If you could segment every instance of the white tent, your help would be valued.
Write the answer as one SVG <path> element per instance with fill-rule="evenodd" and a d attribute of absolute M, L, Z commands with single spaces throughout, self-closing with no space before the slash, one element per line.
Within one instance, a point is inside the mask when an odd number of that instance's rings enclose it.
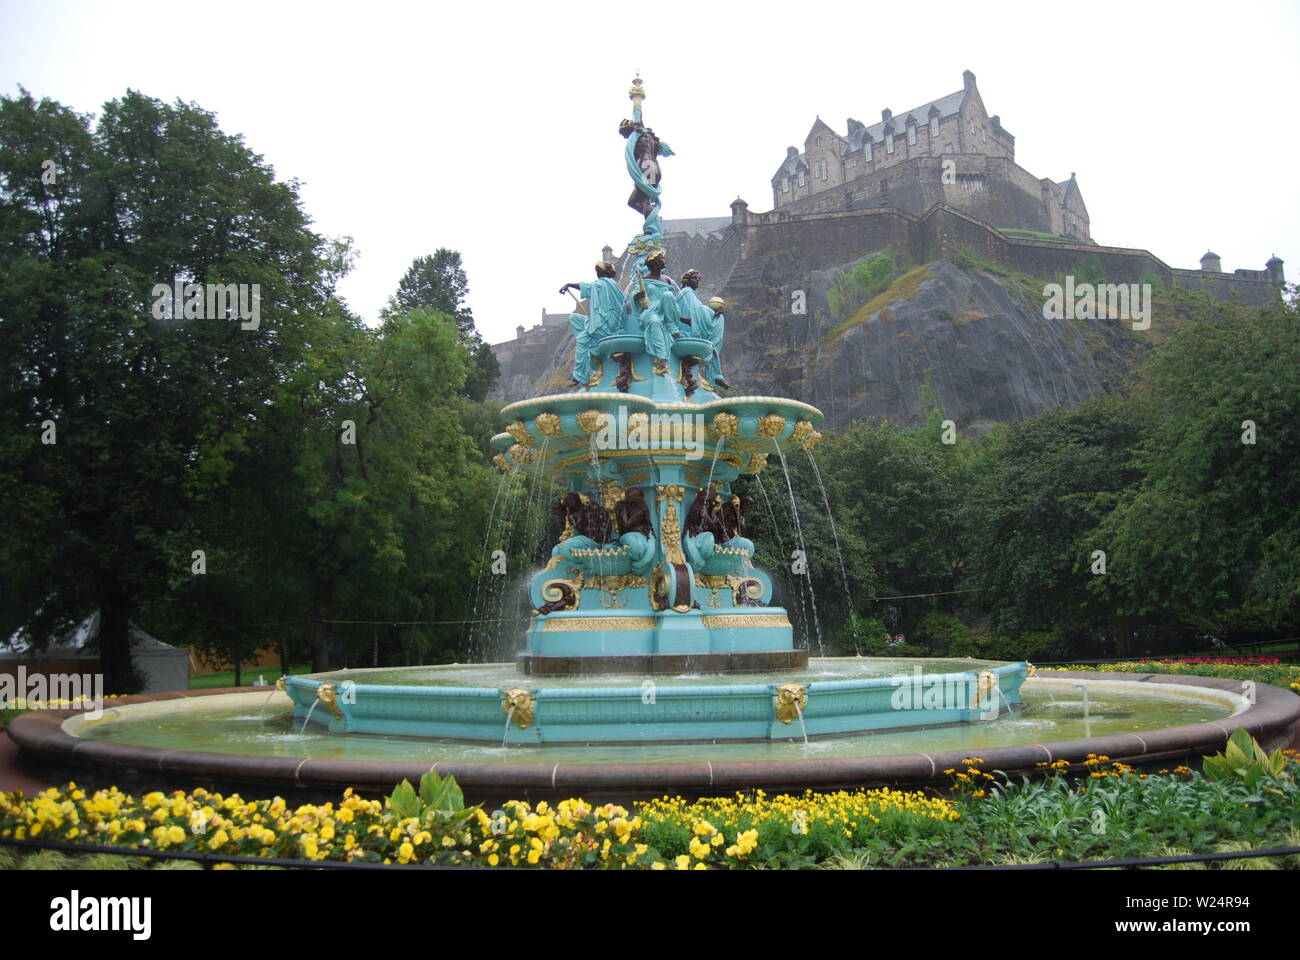
<path fill-rule="evenodd" d="M 132 662 L 145 684 L 142 693 L 150 693 L 187 689 L 190 670 L 190 656 L 187 648 L 171 646 L 158 640 L 135 625 L 130 624 L 130 647 Z M 54 641 L 44 650 L 33 650 L 28 639 L 18 632 L 9 638 L 9 649 L 0 648 L 0 662 L 39 660 L 94 660 L 100 658 L 96 643 L 100 625 L 100 614 L 96 610 L 64 638 Z"/>

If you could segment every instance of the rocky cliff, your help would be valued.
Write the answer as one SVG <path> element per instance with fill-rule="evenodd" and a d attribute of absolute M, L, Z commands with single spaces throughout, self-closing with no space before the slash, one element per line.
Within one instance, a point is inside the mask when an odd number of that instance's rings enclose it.
<path fill-rule="evenodd" d="M 828 270 L 815 270 L 797 252 L 738 262 L 721 294 L 728 303 L 724 371 L 736 394 L 785 396 L 815 404 L 825 413 L 827 426 L 838 430 L 854 420 L 889 419 L 911 424 L 923 421 L 922 386 L 932 381 L 943 412 L 963 429 L 976 429 L 993 422 L 1024 419 L 1059 406 L 1070 406 L 1116 385 L 1149 348 L 1148 337 L 1120 320 L 1047 320 L 1042 317 L 1041 297 L 1024 278 L 941 260 L 903 271 L 882 292 L 831 308 L 830 293 L 836 278 L 853 270 L 861 260 Z M 514 400 L 564 388 L 572 360 L 572 342 L 566 331 L 548 330 L 509 344 L 496 394 Z"/>

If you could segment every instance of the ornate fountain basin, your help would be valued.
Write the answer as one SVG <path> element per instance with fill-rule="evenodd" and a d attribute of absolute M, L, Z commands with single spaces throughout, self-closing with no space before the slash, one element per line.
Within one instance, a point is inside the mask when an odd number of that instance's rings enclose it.
<path fill-rule="evenodd" d="M 1022 663 L 987 664 L 983 669 L 951 673 L 806 682 L 721 682 L 711 685 L 674 685 L 635 678 L 598 687 L 548 687 L 525 682 L 514 688 L 379 685 L 353 681 L 349 671 L 287 678 L 286 691 L 294 702 L 294 716 L 321 725 L 333 733 L 391 735 L 459 741 L 520 744 L 605 744 L 791 740 L 981 722 L 1018 708 L 1027 665 Z"/>

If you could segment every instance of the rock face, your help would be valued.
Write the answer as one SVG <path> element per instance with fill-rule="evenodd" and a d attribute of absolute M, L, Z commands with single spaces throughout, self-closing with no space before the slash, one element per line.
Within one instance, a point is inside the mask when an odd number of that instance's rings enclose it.
<path fill-rule="evenodd" d="M 841 317 L 832 314 L 826 297 L 836 277 L 856 264 L 829 270 L 814 270 L 796 253 L 738 262 L 720 295 L 729 303 L 723 368 L 734 394 L 779 396 L 806 401 L 823 410 L 828 428 L 839 429 L 856 420 L 889 419 L 909 425 L 924 421 L 922 387 L 930 381 L 945 415 L 965 430 L 1030 417 L 1056 407 L 1070 406 L 1116 385 L 1146 351 L 1146 341 L 1119 320 L 1079 321 L 1043 319 L 1040 302 L 1012 279 L 940 260 L 907 272 L 882 293 Z M 495 394 L 512 400 L 563 389 L 572 359 L 572 342 L 565 331 L 548 330 L 504 363 Z"/>
<path fill-rule="evenodd" d="M 926 381 L 932 382 L 945 415 L 964 429 L 1030 417 L 1059 406 L 1070 406 L 1114 386 L 1144 349 L 1120 321 L 1044 320 L 1039 300 L 1030 297 L 1014 280 L 940 261 L 912 270 L 854 314 L 841 320 L 831 315 L 826 294 L 839 271 L 807 271 L 791 257 L 770 261 L 757 277 L 733 274 L 724 298 L 744 304 L 764 303 L 764 308 L 739 310 L 729 318 L 723 370 L 740 393 L 788 396 L 814 404 L 826 414 L 828 425 L 838 429 L 855 420 L 889 419 L 912 425 L 924 420 L 921 392 Z M 807 313 L 792 313 L 803 289 Z"/>

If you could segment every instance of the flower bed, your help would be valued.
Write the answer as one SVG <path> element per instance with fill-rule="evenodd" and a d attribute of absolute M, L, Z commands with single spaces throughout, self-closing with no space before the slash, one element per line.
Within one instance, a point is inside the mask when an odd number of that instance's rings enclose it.
<path fill-rule="evenodd" d="M 1199 658 L 1180 660 L 1134 661 L 1095 665 L 1077 665 L 1058 668 L 1041 668 L 1045 674 L 1050 669 L 1068 671 L 1128 673 L 1155 673 L 1224 678 L 1269 684 L 1300 693 L 1300 665 L 1280 663 L 1277 658 L 1267 657 L 1248 658 Z"/>
<path fill-rule="evenodd" d="M 289 807 L 283 799 L 251 800 L 197 790 L 132 796 L 114 788 L 89 793 L 72 783 L 25 800 L 20 794 L 0 794 L 0 837 L 134 848 L 146 856 L 153 851 L 179 851 L 287 859 L 557 868 L 730 869 L 824 865 L 932 866 L 1135 857 L 1300 844 L 1300 791 L 1292 774 L 1296 758 L 1290 751 L 1280 772 L 1256 780 L 1208 779 L 1184 767 L 1150 776 L 1104 757 L 1089 757 L 1082 778 L 1065 777 L 1064 762 L 1046 766 L 1043 780 L 1011 782 L 973 758 L 949 772 L 955 786 L 949 796 L 885 789 L 770 796 L 761 793 L 690 801 L 671 796 L 628 808 L 569 799 L 554 805 L 512 801 L 491 812 L 464 806 L 454 780 L 427 776 L 418 791 L 406 783 L 385 800 L 366 800 L 347 790 L 339 802 Z"/>

